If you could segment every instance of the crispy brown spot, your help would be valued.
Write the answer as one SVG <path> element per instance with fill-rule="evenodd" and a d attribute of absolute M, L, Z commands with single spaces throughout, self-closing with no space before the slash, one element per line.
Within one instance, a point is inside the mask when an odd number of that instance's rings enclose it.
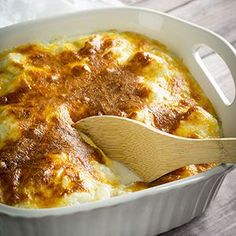
<path fill-rule="evenodd" d="M 61 63 L 62 64 L 64 65 L 69 63 L 74 62 L 78 60 L 80 60 L 79 54 L 77 52 L 71 51 L 64 51 L 60 53 L 59 59 Z"/>

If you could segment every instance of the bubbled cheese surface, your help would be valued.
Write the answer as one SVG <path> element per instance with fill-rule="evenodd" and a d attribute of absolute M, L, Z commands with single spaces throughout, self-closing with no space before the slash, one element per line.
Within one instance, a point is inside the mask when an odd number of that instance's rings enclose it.
<path fill-rule="evenodd" d="M 185 137 L 194 138 L 219 137 L 219 125 L 213 107 L 181 60 L 160 43 L 141 35 L 129 32 L 122 32 L 110 31 L 79 37 L 74 40 L 60 40 L 45 44 L 39 43 L 29 44 L 5 51 L 0 56 L 0 202 L 17 207 L 38 208 L 57 207 L 104 199 L 172 181 L 196 174 L 213 167 L 214 164 L 193 165 L 182 168 L 162 177 L 152 183 L 144 183 L 130 171 L 120 164 L 114 162 L 104 155 L 100 149 L 94 145 L 90 139 L 75 129 L 74 124 L 80 119 L 95 115 L 116 115 L 138 120 L 166 132 Z"/>

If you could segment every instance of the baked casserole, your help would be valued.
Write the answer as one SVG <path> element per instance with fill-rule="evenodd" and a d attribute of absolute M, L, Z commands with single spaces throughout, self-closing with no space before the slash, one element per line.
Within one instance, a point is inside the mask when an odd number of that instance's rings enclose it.
<path fill-rule="evenodd" d="M 24 45 L 4 52 L 0 56 L 0 202 L 12 206 L 30 208 L 45 208 L 65 206 L 104 199 L 154 186 L 190 176 L 212 168 L 215 164 L 190 165 L 177 170 L 166 175 L 151 183 L 145 183 L 122 165 L 111 160 L 87 137 L 76 129 L 74 124 L 82 118 L 97 115 L 113 115 L 125 117 L 137 120 L 166 132 L 176 135 L 191 138 L 220 137 L 220 126 L 213 108 L 210 102 L 181 60 L 179 59 L 161 43 L 136 33 L 109 31 L 81 37 L 75 40 L 57 40 L 47 44 L 37 43 Z"/>

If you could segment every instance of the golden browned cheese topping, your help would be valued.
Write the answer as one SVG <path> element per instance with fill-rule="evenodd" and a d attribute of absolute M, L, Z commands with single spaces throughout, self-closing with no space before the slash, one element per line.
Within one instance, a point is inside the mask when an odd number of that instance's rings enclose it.
<path fill-rule="evenodd" d="M 85 142 L 80 133 L 72 125 L 79 120 L 89 116 L 111 114 L 136 119 L 170 133 L 191 138 L 214 137 L 219 136 L 219 129 L 212 106 L 181 61 L 167 51 L 166 47 L 158 42 L 133 33 L 104 32 L 99 34 L 90 35 L 71 42 L 56 42 L 44 45 L 38 43 L 21 46 L 0 55 L 0 132 L 0 197 L 0 202 L 16 206 L 25 202 L 34 207 L 50 207 L 69 204 L 63 202 L 64 197 L 76 192 L 92 192 L 91 187 L 87 184 L 88 178 L 95 183 L 102 183 L 114 187 L 119 185 L 119 181 L 107 178 L 98 167 L 106 166 L 108 161 L 97 148 Z M 176 179 L 201 172 L 201 165 L 183 168 L 158 180 L 156 184 L 172 181 Z M 130 191 L 141 189 L 144 184 L 140 183 L 132 187 Z M 187 168 L 192 170 L 186 174 Z M 206 170 L 211 165 L 206 165 Z M 193 168 L 198 168 L 194 173 Z"/>

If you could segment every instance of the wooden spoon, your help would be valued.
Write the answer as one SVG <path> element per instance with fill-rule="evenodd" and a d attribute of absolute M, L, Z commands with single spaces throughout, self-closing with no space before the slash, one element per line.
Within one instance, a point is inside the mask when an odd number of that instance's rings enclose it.
<path fill-rule="evenodd" d="M 95 116 L 80 120 L 76 125 L 76 128 L 88 135 L 94 142 L 100 148 L 111 158 L 119 161 L 123 163 L 129 168 L 133 170 L 146 182 L 150 182 L 172 171 L 184 166 L 192 164 L 215 163 L 236 163 L 236 138 L 195 139 L 184 138 L 168 134 L 152 127 L 150 127 L 140 122 L 125 118 L 113 116 Z"/>

